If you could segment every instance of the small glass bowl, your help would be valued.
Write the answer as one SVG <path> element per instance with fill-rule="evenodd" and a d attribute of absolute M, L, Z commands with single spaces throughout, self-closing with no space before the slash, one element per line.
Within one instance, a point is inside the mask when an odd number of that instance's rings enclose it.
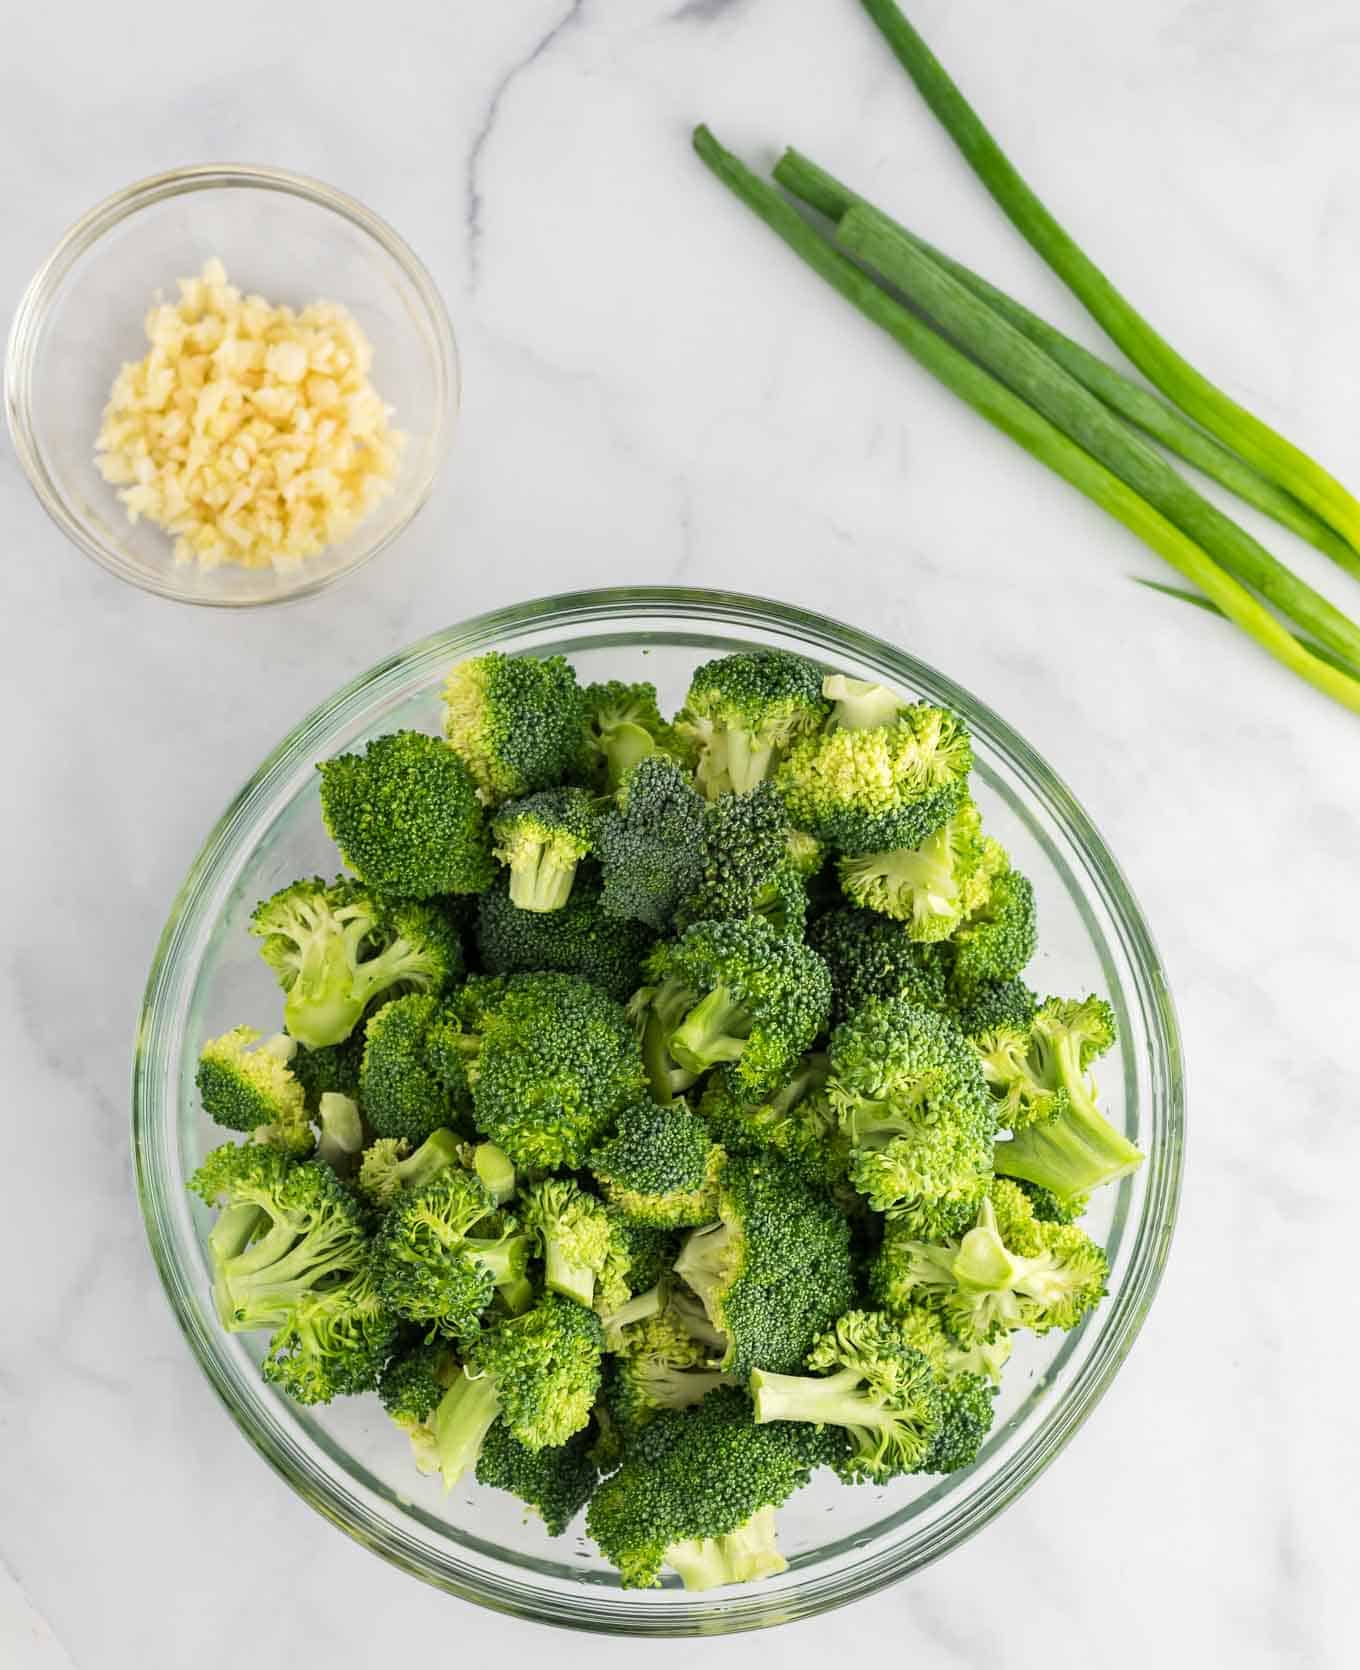
<path fill-rule="evenodd" d="M 274 169 L 225 164 L 181 168 L 140 181 L 100 203 L 69 230 L 29 284 L 10 329 L 5 378 L 6 410 L 18 457 L 44 509 L 81 550 L 119 578 L 176 601 L 233 608 L 280 602 L 314 592 L 362 566 L 392 541 L 423 505 L 447 454 L 459 403 L 460 383 L 456 346 L 445 306 L 425 266 L 394 230 L 356 200 L 320 182 Z M 144 318 L 157 293 L 173 300 L 178 278 L 196 275 L 214 255 L 222 260 L 233 285 L 297 309 L 318 298 L 334 301 L 351 311 L 374 348 L 372 382 L 407 438 L 394 487 L 345 540 L 298 564 L 260 569 L 175 563 L 171 536 L 145 520 L 134 525 L 95 463 L 95 443 L 105 405 L 119 367 L 146 354 Z"/>
<path fill-rule="evenodd" d="M 1144 921 L 1112 856 L 1069 791 L 1006 723 L 951 681 L 897 649 L 856 630 L 785 605 L 704 590 L 619 589 L 536 600 L 446 629 L 381 661 L 299 722 L 235 798 L 197 857 L 174 904 L 148 980 L 134 1060 L 132 1134 L 141 1206 L 164 1287 L 191 1348 L 243 1435 L 308 1503 L 375 1553 L 450 1593 L 520 1617 L 614 1635 L 710 1635 L 797 1620 L 875 1592 L 946 1554 L 1001 1513 L 1058 1456 L 1111 1382 L 1147 1314 L 1165 1262 L 1178 1202 L 1184 1123 L 1179 1038 L 1166 981 Z M 760 645 L 792 650 L 830 667 L 948 706 L 966 717 L 975 747 L 974 793 L 987 824 L 1036 887 L 1042 947 L 1027 976 L 1041 992 L 1107 994 L 1118 1015 L 1119 1043 L 1098 1065 L 1105 1112 L 1148 1156 L 1135 1174 L 1097 1192 L 1084 1223 L 1110 1256 L 1109 1296 L 1075 1332 L 1020 1336 L 998 1398 L 995 1425 L 974 1466 L 951 1476 L 903 1478 L 881 1488 L 843 1486 L 825 1469 L 779 1511 L 779 1542 L 789 1570 L 762 1583 L 688 1594 L 671 1574 L 657 1590 L 626 1591 L 576 1523 L 555 1539 L 510 1496 L 463 1481 L 449 1494 L 414 1468 L 406 1441 L 371 1395 L 304 1410 L 261 1380 L 262 1337 L 225 1334 L 214 1316 L 206 1239 L 215 1215 L 187 1194 L 184 1181 L 225 1134 L 202 1114 L 193 1082 L 201 1042 L 242 1023 L 275 1030 L 281 997 L 248 932 L 253 904 L 301 874 L 333 873 L 339 864 L 320 817 L 316 762 L 400 727 L 439 731 L 441 679 L 455 660 L 487 652 L 568 656 L 583 681 L 652 680 L 666 712 L 679 706 L 698 662 Z"/>

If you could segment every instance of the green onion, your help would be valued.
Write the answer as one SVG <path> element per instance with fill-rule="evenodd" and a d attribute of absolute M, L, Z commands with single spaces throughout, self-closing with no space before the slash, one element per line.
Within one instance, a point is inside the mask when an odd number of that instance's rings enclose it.
<path fill-rule="evenodd" d="M 1176 407 L 1110 365 L 982 277 L 896 222 L 897 229 L 1112 409 L 1193 467 L 1299 536 L 1346 569 L 1353 563 L 1351 549 L 1319 517 L 1184 415 Z M 836 222 L 862 198 L 794 149 L 788 149 L 774 170 L 775 178 L 801 200 Z"/>
<path fill-rule="evenodd" d="M 1139 576 L 1131 576 L 1136 584 L 1191 605 L 1224 619 L 1223 612 L 1217 605 L 1201 594 Z M 1351 663 L 1324 646 L 1295 634 L 1296 640 L 1303 648 L 1354 679 L 1360 679 L 1360 668 Z"/>
<path fill-rule="evenodd" d="M 1029 405 L 880 288 L 869 276 L 809 225 L 789 201 L 724 149 L 705 126 L 694 132 L 694 147 L 705 164 L 809 265 L 944 384 L 986 418 L 1135 533 L 1220 607 L 1222 612 L 1286 667 L 1351 710 L 1360 712 L 1360 683 L 1308 652 L 1253 595 L 1223 571 L 1200 548 L 1142 498 Z"/>
<path fill-rule="evenodd" d="M 1140 495 L 1239 581 L 1255 589 L 1271 604 L 1346 659 L 1360 663 L 1360 628 L 1288 569 L 1250 535 L 1186 482 L 1153 446 L 1131 429 L 1107 406 L 957 280 L 877 209 L 859 200 L 841 219 L 836 236 L 842 247 L 884 277 L 954 341 Z"/>
<path fill-rule="evenodd" d="M 1185 361 L 1144 319 L 1085 254 L 1031 190 L 893 0 L 861 0 L 864 7 L 934 113 L 999 206 L 1126 355 L 1162 392 L 1266 476 L 1321 516 L 1353 548 L 1346 569 L 1360 578 L 1360 503 L 1320 465 L 1234 401 Z"/>

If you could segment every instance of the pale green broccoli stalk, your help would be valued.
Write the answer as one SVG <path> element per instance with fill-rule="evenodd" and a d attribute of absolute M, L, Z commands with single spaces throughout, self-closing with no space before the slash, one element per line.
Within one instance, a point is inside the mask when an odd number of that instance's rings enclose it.
<path fill-rule="evenodd" d="M 358 1164 L 364 1141 L 363 1125 L 358 1104 L 354 1099 L 337 1092 L 326 1092 L 321 1095 L 318 1112 L 319 1135 L 315 1156 L 343 1176 L 352 1172 Z"/>
<path fill-rule="evenodd" d="M 471 772 L 457 753 L 442 740 L 411 730 L 378 737 L 361 754 L 348 754 L 320 763 L 322 814 L 346 864 L 367 884 L 385 893 L 421 899 L 441 894 L 482 892 L 493 874 L 483 810 Z"/>
<path fill-rule="evenodd" d="M 983 834 L 980 816 L 972 800 L 966 798 L 952 816 L 920 845 L 840 858 L 838 872 L 843 892 L 852 903 L 901 921 L 914 942 L 936 942 L 950 937 L 965 918 L 976 914 L 989 898 L 993 878 L 1007 867 L 1007 856 L 998 843 Z"/>
<path fill-rule="evenodd" d="M 492 805 L 561 784 L 579 759 L 584 719 L 583 701 L 572 667 L 561 657 L 513 657 L 494 652 L 461 662 L 452 669 L 444 688 L 444 731 L 449 742 L 466 763 L 485 801 Z"/>
<path fill-rule="evenodd" d="M 521 910 L 543 913 L 559 911 L 568 903 L 580 861 L 594 851 L 597 819 L 589 795 L 576 787 L 545 790 L 501 806 L 492 823 L 495 857 L 509 869 L 509 900 Z"/>
<path fill-rule="evenodd" d="M 747 793 L 770 775 L 779 757 L 795 740 L 819 729 L 829 709 L 821 695 L 821 670 L 806 659 L 784 651 L 760 650 L 734 654 L 703 664 L 694 673 L 684 708 L 676 719 L 676 730 L 697 753 L 696 780 L 709 800 L 727 792 Z"/>

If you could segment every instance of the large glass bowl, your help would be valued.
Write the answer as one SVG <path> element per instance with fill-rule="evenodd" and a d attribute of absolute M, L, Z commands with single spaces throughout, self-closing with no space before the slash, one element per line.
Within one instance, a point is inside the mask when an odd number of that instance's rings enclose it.
<path fill-rule="evenodd" d="M 803 611 L 756 599 L 700 591 L 623 589 L 550 598 L 493 613 L 439 633 L 381 662 L 303 720 L 263 763 L 212 832 L 177 897 L 149 979 L 135 1055 L 132 1125 L 139 1187 L 153 1250 L 171 1303 L 202 1366 L 244 1435 L 305 1499 L 362 1543 L 404 1569 L 469 1600 L 521 1616 L 598 1631 L 657 1635 L 734 1631 L 805 1617 L 870 1593 L 944 1555 L 1002 1511 L 1058 1455 L 1109 1384 L 1142 1324 L 1160 1277 L 1174 1221 L 1182 1153 L 1182 1084 L 1177 1026 L 1161 967 L 1141 915 L 1109 851 L 1067 789 L 1009 726 L 945 677 L 871 636 Z M 192 1083 L 200 1041 L 242 1022 L 273 1029 L 280 997 L 246 930 L 252 904 L 297 875 L 335 870 L 337 859 L 320 822 L 315 762 L 399 726 L 438 730 L 438 680 L 454 660 L 486 651 L 568 655 L 584 680 L 650 678 L 666 704 L 678 705 L 698 661 L 750 646 L 777 646 L 952 707 L 967 717 L 977 754 L 976 791 L 986 822 L 1036 885 L 1043 934 L 1031 980 L 1042 990 L 1106 993 L 1119 1013 L 1120 1045 L 1101 1065 L 1100 1084 L 1111 1118 L 1148 1153 L 1138 1173 L 1097 1195 L 1088 1222 L 1111 1256 L 1110 1296 L 1074 1334 L 1021 1339 L 1001 1392 L 995 1429 L 973 1469 L 944 1479 L 907 1479 L 887 1488 L 845 1487 L 823 1473 L 779 1514 L 787 1573 L 751 1586 L 695 1595 L 673 1586 L 627 1593 L 576 1529 L 554 1541 L 508 1496 L 469 1485 L 448 1494 L 413 1469 L 406 1444 L 371 1397 L 303 1411 L 259 1379 L 259 1339 L 224 1334 L 213 1317 L 204 1242 L 211 1216 L 185 1192 L 185 1179 L 222 1134 L 200 1112 Z"/>

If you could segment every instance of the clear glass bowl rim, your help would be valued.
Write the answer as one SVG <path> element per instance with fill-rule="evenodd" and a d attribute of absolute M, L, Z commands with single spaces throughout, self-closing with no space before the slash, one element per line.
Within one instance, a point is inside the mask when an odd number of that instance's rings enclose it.
<path fill-rule="evenodd" d="M 232 801 L 202 846 L 173 904 L 148 977 L 133 1056 L 131 1126 L 136 1182 L 151 1249 L 177 1322 L 215 1390 L 246 1439 L 298 1494 L 333 1524 L 397 1567 L 463 1599 L 526 1619 L 613 1635 L 717 1634 L 808 1617 L 876 1592 L 945 1555 L 987 1524 L 1036 1480 L 1076 1432 L 1108 1387 L 1143 1324 L 1160 1282 L 1176 1220 L 1184 1143 L 1184 1080 L 1179 1032 L 1165 974 L 1146 924 L 1117 863 L 1070 791 L 1008 724 L 946 676 L 870 634 L 797 607 L 740 594 L 688 588 L 646 587 L 590 590 L 536 599 L 483 614 L 408 645 L 350 681 L 291 730 Z M 188 1279 L 175 1254 L 167 1209 L 172 1167 L 166 1164 L 167 1110 L 159 1093 L 157 1065 L 169 1023 L 158 999 L 172 983 L 187 917 L 235 852 L 234 835 L 302 759 L 314 757 L 316 739 L 375 704 L 386 689 L 399 687 L 407 664 L 436 652 L 451 659 L 485 652 L 519 631 L 600 626 L 642 614 L 663 632 L 668 618 L 734 629 L 775 627 L 829 652 L 886 663 L 905 687 L 930 690 L 931 697 L 957 709 L 1064 828 L 1087 860 L 1129 960 L 1150 1047 L 1151 1090 L 1148 1128 L 1158 1133 L 1146 1160 L 1147 1192 L 1126 1277 L 1111 1302 L 1117 1314 L 1103 1321 L 1099 1345 L 1078 1383 L 1063 1392 L 1047 1425 L 955 1519 L 926 1533 L 916 1546 L 889 1545 L 826 1582 L 813 1569 L 799 1587 L 762 1606 L 759 1583 L 715 1599 L 701 1596 L 667 1616 L 628 1613 L 628 1595 L 583 1586 L 578 1594 L 528 1597 L 510 1583 L 435 1557 L 341 1490 L 238 1403 L 209 1331 L 199 1326 Z"/>
<path fill-rule="evenodd" d="M 80 551 L 117 577 L 153 594 L 202 607 L 246 609 L 293 601 L 315 593 L 366 565 L 401 533 L 426 502 L 449 453 L 461 400 L 461 369 L 455 336 L 445 303 L 429 271 L 410 245 L 385 221 L 356 198 L 315 178 L 263 164 L 213 163 L 179 167 L 136 181 L 99 202 L 69 228 L 31 279 L 14 314 L 6 349 L 4 395 L 7 418 L 17 457 L 44 511 Z M 269 599 L 190 596 L 123 561 L 116 549 L 91 535 L 70 510 L 63 492 L 46 469 L 33 422 L 31 388 L 48 313 L 74 265 L 119 224 L 142 210 L 167 199 L 213 189 L 256 189 L 297 197 L 340 216 L 375 241 L 398 266 L 420 297 L 435 348 L 439 426 L 429 460 L 413 485 L 408 512 L 346 565 L 302 579 L 283 596 Z"/>

